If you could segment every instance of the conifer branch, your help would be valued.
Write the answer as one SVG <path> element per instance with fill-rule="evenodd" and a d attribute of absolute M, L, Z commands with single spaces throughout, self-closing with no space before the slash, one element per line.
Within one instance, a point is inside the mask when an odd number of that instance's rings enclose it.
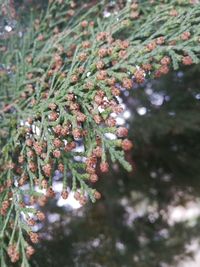
<path fill-rule="evenodd" d="M 71 1 L 50 1 L 45 15 L 40 19 L 36 19 L 32 28 L 26 33 L 22 39 L 18 39 L 18 46 L 13 50 L 5 49 L 3 58 L 5 62 L 9 62 L 11 75 L 6 69 L 1 71 L 2 88 L 0 92 L 1 106 L 0 116 L 2 120 L 1 124 L 0 193 L 1 212 L 0 219 L 0 236 L 1 260 L 2 266 L 6 266 L 7 258 L 6 251 L 12 262 L 21 261 L 24 266 L 28 266 L 28 258 L 34 253 L 34 249 L 29 245 L 27 235 L 34 244 L 38 242 L 38 234 L 31 230 L 36 222 L 44 220 L 44 214 L 38 210 L 37 205 L 43 206 L 49 198 L 54 197 L 53 180 L 56 169 L 62 174 L 63 184 L 62 198 L 67 199 L 70 190 L 74 191 L 74 196 L 81 204 L 85 204 L 88 197 L 94 202 L 102 196 L 91 185 L 99 179 L 97 173 L 98 167 L 103 174 L 109 170 L 109 158 L 113 162 L 117 161 L 130 172 L 131 166 L 125 159 L 124 152 L 132 149 L 132 142 L 127 139 L 128 131 L 125 127 L 118 126 L 115 117 L 123 111 L 118 101 L 121 91 L 133 89 L 137 84 L 143 83 L 146 78 L 155 78 L 168 73 L 171 68 L 176 69 L 183 65 L 198 64 L 200 56 L 199 50 L 200 32 L 200 5 L 190 4 L 186 1 L 166 1 L 162 4 L 156 3 L 151 5 L 143 3 L 128 3 L 118 12 L 111 12 L 109 17 L 103 16 L 105 10 L 109 9 L 109 5 L 94 2 L 93 6 L 90 1 L 82 6 Z M 45 190 L 45 194 L 38 192 L 37 187 Z M 113 135 L 113 139 L 108 138 L 108 134 Z M 9 88 L 6 95 L 4 88 Z"/>

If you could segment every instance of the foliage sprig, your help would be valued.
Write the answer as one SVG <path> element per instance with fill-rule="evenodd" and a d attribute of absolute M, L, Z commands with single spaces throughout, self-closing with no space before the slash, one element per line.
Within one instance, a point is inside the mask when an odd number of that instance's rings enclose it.
<path fill-rule="evenodd" d="M 38 221 L 44 220 L 44 214 L 38 210 L 38 205 L 43 206 L 51 198 L 55 196 L 53 182 L 56 170 L 62 175 L 63 185 L 62 198 L 67 199 L 70 190 L 74 191 L 74 196 L 81 204 L 85 204 L 88 196 L 93 202 L 102 195 L 95 189 L 91 185 L 98 180 L 98 172 L 106 173 L 109 169 L 109 157 L 112 162 L 118 161 L 126 170 L 131 171 L 131 166 L 125 159 L 125 151 L 132 149 L 132 142 L 127 139 L 128 133 L 127 128 L 117 125 L 116 117 L 123 112 L 123 108 L 120 104 L 119 97 L 126 90 L 131 90 L 148 78 L 153 79 L 168 73 L 171 68 L 176 69 L 183 65 L 189 65 L 199 62 L 200 22 L 200 4 L 190 4 L 186 1 L 165 1 L 161 4 L 156 2 L 151 4 L 131 2 L 127 1 L 121 10 L 113 8 L 110 4 L 105 1 L 98 3 L 87 2 L 82 5 L 72 1 L 50 1 L 45 14 L 41 19 L 35 19 L 32 28 L 24 34 L 23 38 L 18 38 L 18 46 L 13 50 L 1 45 L 2 57 L 6 65 L 1 71 L 2 88 L 0 98 L 1 109 L 0 113 L 1 121 L 0 196 L 0 234 L 1 266 L 7 266 L 7 254 L 12 262 L 21 262 L 23 266 L 28 266 L 28 258 L 34 253 L 34 249 L 29 244 L 27 233 L 32 243 L 37 243 L 39 239 L 38 234 L 32 230 L 34 226 Z M 37 191 L 38 187 L 45 190 L 44 194 Z M 16 36 L 10 37 L 16 40 Z"/>

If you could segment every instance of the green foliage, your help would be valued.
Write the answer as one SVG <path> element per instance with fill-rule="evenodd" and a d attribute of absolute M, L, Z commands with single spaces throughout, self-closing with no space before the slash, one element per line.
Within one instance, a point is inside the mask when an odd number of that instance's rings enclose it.
<path fill-rule="evenodd" d="M 200 182 L 199 178 L 200 152 L 199 136 L 200 126 L 199 110 L 200 102 L 198 98 L 200 91 L 200 82 L 198 77 L 199 64 L 177 72 L 172 72 L 158 80 L 147 81 L 141 87 L 135 88 L 125 100 L 131 115 L 129 120 L 130 128 L 129 133 L 135 141 L 135 147 L 129 159 L 134 160 L 136 168 L 129 174 L 121 168 L 109 172 L 104 179 L 99 181 L 97 186 L 103 193 L 103 199 L 94 205 L 90 204 L 80 210 L 70 210 L 64 205 L 60 207 L 52 202 L 44 208 L 48 215 L 47 221 L 42 230 L 44 239 L 38 246 L 38 250 L 31 262 L 35 267 L 41 263 L 45 266 L 76 266 L 87 267 L 89 262 L 90 266 L 139 267 L 152 267 L 166 265 L 171 267 L 181 266 L 183 262 L 189 266 L 196 260 L 195 254 L 188 250 L 188 245 L 199 239 L 199 215 L 187 217 L 187 211 L 191 212 L 191 205 L 199 206 Z M 172 219 L 173 215 L 180 207 L 185 210 L 180 222 Z M 152 101 L 156 95 L 167 98 L 161 103 Z M 137 111 L 141 107 L 147 107 L 147 113 L 140 116 Z M 50 221 L 53 215 L 57 218 L 54 222 Z M 169 114 L 173 111 L 173 115 Z"/>
<path fill-rule="evenodd" d="M 52 187 L 55 171 L 59 170 L 62 174 L 63 186 L 62 197 L 66 198 L 70 190 L 74 191 L 75 198 L 83 205 L 88 197 L 93 201 L 100 198 L 100 193 L 88 185 L 98 179 L 97 172 L 99 165 L 102 172 L 108 172 L 109 158 L 113 162 L 117 161 L 125 168 L 130 171 L 132 166 L 124 159 L 124 151 L 128 150 L 133 146 L 128 139 L 124 139 L 127 135 L 127 129 L 116 124 L 116 115 L 123 111 L 119 103 L 120 91 L 132 89 L 147 78 L 159 77 L 168 72 L 170 68 L 176 69 L 183 65 L 189 65 L 199 62 L 199 24 L 200 6 L 189 4 L 185 1 L 165 1 L 161 6 L 158 2 L 150 5 L 142 1 L 140 5 L 128 1 L 121 10 L 111 8 L 108 2 L 102 1 L 98 4 L 89 1 L 84 4 L 80 1 L 50 1 L 45 14 L 35 20 L 21 39 L 17 34 L 17 30 L 10 38 L 10 43 L 6 49 L 7 37 L 2 42 L 1 50 L 4 64 L 1 73 L 0 105 L 1 127 L 0 191 L 1 189 L 0 203 L 2 203 L 0 221 L 1 241 L 1 266 L 7 266 L 6 249 L 12 262 L 20 260 L 23 266 L 28 266 L 28 258 L 32 253 L 25 234 L 27 233 L 34 244 L 38 241 L 38 235 L 31 230 L 36 221 L 41 219 L 33 204 L 37 203 L 44 205 L 49 197 L 54 197 L 55 193 Z M 44 195 L 37 192 L 37 187 L 47 189 Z M 108 17 L 103 16 L 106 10 L 110 12 Z M 114 135 L 113 139 L 108 138 L 108 134 Z"/>

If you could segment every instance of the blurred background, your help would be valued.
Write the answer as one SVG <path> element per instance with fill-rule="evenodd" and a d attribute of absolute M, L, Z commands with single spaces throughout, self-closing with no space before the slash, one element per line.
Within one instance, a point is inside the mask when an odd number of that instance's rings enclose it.
<path fill-rule="evenodd" d="M 131 92 L 123 92 L 121 100 L 125 108 L 125 112 L 118 119 L 119 124 L 126 125 L 129 129 L 129 138 L 134 142 L 134 149 L 126 156 L 133 166 L 133 170 L 130 174 L 113 164 L 111 173 L 102 175 L 95 187 L 102 193 L 102 199 L 95 204 L 89 203 L 82 207 L 70 196 L 67 201 L 62 201 L 58 194 L 44 209 L 47 218 L 44 225 L 39 225 L 41 236 L 41 241 L 38 245 L 37 252 L 33 257 L 31 263 L 33 267 L 187 267 L 200 267 L 200 115 L 200 64 L 175 72 L 171 72 L 166 76 L 157 80 L 146 81 L 139 87 L 134 88 Z M 7 19 L 0 17 L 0 38 L 5 41 L 7 34 L 18 28 L 15 19 Z M 21 12 L 25 12 L 31 1 L 25 1 L 25 5 L 21 5 L 21 1 L 17 1 Z M 59 181 L 54 183 L 58 192 L 60 187 Z M 36 3 L 43 1 L 32 1 L 32 6 L 36 7 Z M 5 69 L 6 65 L 1 65 L 1 71 Z"/>

